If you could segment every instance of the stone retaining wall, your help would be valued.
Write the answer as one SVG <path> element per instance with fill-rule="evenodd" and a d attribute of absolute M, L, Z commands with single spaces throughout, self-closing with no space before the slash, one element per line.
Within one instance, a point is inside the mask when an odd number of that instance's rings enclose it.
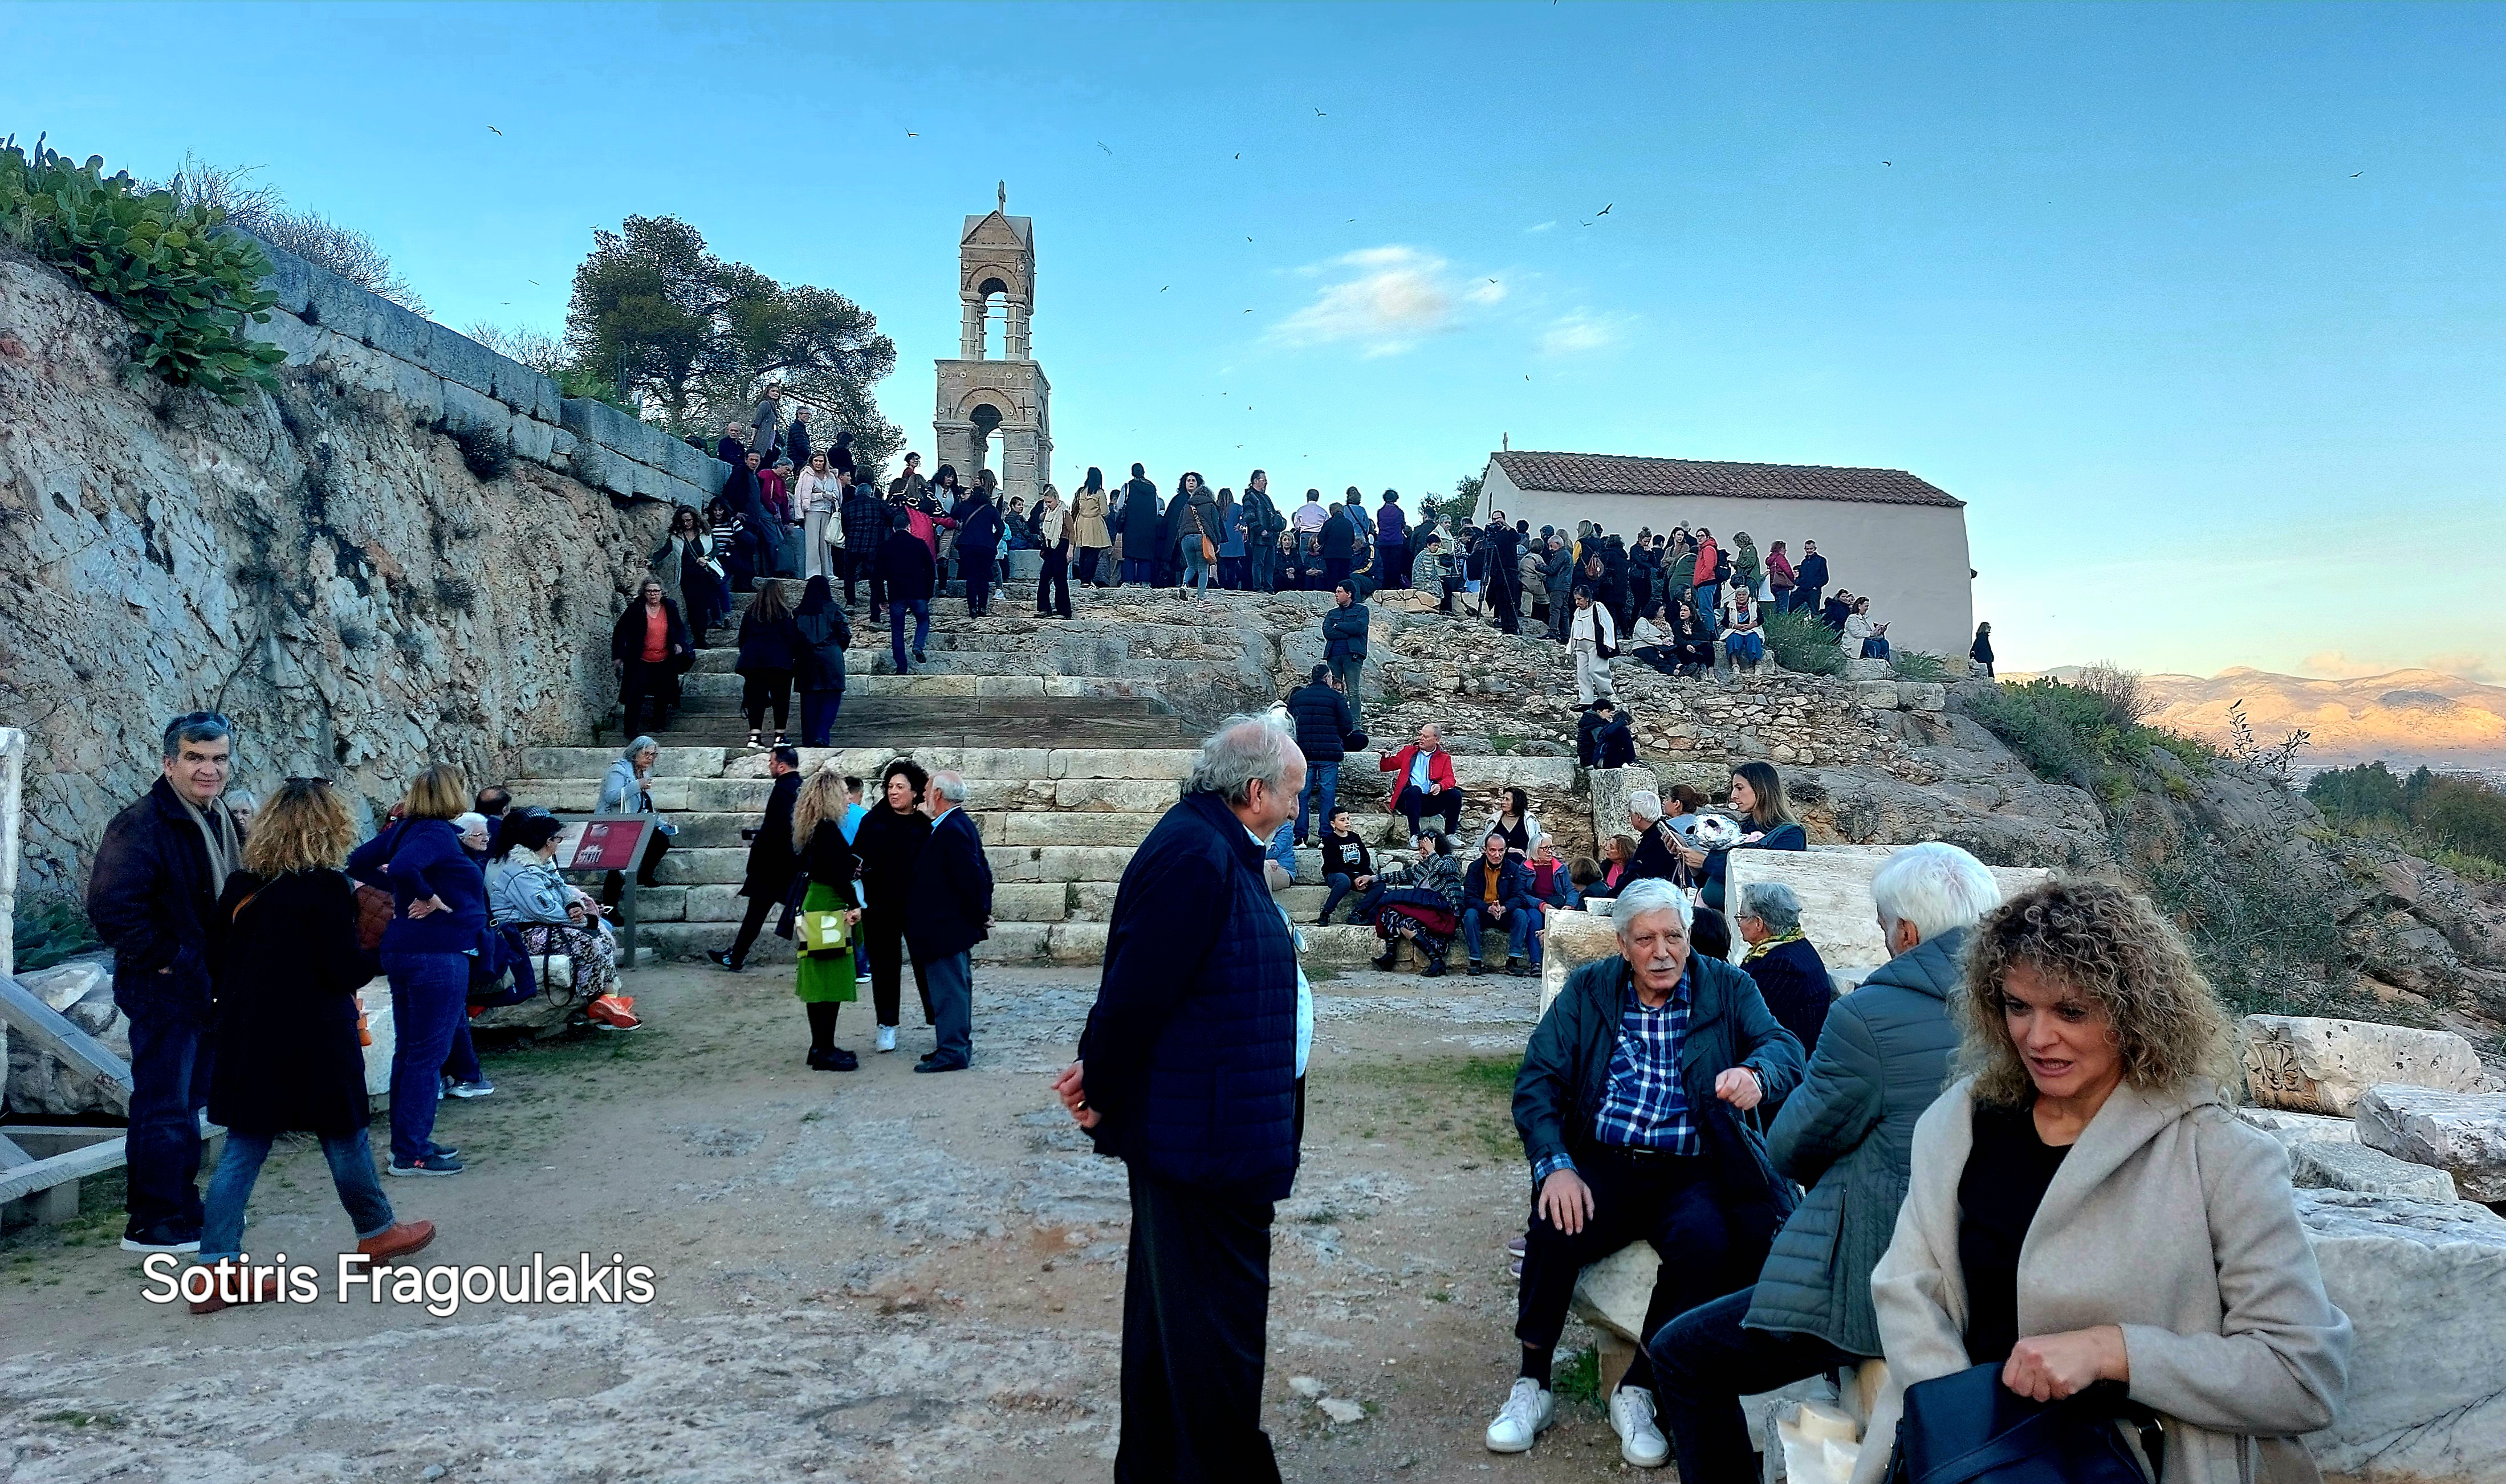
<path fill-rule="evenodd" d="M 289 365 L 313 366 L 342 383 L 394 397 L 414 423 L 503 443 L 512 453 L 619 497 L 642 497 L 701 508 L 726 481 L 730 466 L 605 403 L 563 397 L 555 381 L 480 343 L 267 243 L 259 244 L 275 266 L 264 285 L 278 297 L 269 321 L 247 332 L 287 351 Z"/>

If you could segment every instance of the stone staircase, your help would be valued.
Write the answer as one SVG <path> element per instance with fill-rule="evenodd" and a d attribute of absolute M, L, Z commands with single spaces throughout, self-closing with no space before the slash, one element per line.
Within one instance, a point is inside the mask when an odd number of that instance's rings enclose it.
<path fill-rule="evenodd" d="M 896 675 L 884 628 L 857 623 L 834 749 L 802 749 L 806 769 L 828 760 L 867 781 L 875 803 L 880 770 L 897 756 L 962 772 L 996 880 L 996 926 L 976 956 L 993 962 L 1096 963 L 1119 881 L 1132 852 L 1174 800 L 1207 724 L 1228 713 L 1266 706 L 1286 689 L 1283 658 L 1322 595 L 1229 595 L 1186 602 L 1169 589 L 1085 593 L 1074 620 L 1034 618 L 1031 583 L 998 591 L 986 618 L 968 618 L 960 597 L 938 599 L 924 663 Z M 748 849 L 739 832 L 757 824 L 771 787 L 765 750 L 748 748 L 735 664 L 735 618 L 703 644 L 662 742 L 653 787 L 656 805 L 679 830 L 657 874 L 663 885 L 639 894 L 640 948 L 662 957 L 692 957 L 729 944 L 746 903 L 737 894 Z M 1464 830 L 1474 829 L 1498 790 L 1513 784 L 1531 791 L 1536 812 L 1581 809 L 1576 769 L 1565 758 L 1457 757 L 1456 771 L 1470 801 Z M 577 813 L 592 809 L 615 747 L 527 749 L 510 787 L 517 802 Z M 1370 844 L 1407 846 L 1401 822 L 1383 810 L 1387 780 L 1368 758 L 1352 758 L 1340 786 Z M 1309 929 L 1308 963 L 1355 964 L 1378 950 L 1369 929 Z M 1324 900 L 1318 850 L 1305 851 L 1284 904 L 1299 923 L 1310 926 Z M 756 956 L 788 956 L 791 945 L 768 934 Z M 797 604 L 801 584 L 785 583 L 784 596 Z"/>

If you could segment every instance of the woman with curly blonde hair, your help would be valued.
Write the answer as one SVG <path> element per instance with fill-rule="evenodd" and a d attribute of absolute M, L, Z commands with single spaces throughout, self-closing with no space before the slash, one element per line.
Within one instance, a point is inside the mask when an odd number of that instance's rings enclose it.
<path fill-rule="evenodd" d="M 1958 1003 L 1963 1072 L 1916 1125 L 1909 1192 L 1872 1286 L 1889 1375 L 1867 1436 L 1892 1438 L 1907 1388 L 1989 1364 L 2008 1391 L 2042 1403 L 2113 1381 L 2162 1418 L 2166 1484 L 2310 1484 L 2319 1477 L 2298 1435 L 2329 1426 L 2346 1389 L 2350 1322 L 2327 1299 L 2313 1254 L 2296 1214 L 2284 1149 L 2235 1116 L 2221 1092 L 2232 1042 L 2228 1021 L 2178 935 L 2140 898 L 2104 882 L 2050 882 L 2010 899 L 1974 930 Z M 1889 1449 L 1866 1446 L 1854 1478 L 1863 1484 L 1881 1478 Z"/>

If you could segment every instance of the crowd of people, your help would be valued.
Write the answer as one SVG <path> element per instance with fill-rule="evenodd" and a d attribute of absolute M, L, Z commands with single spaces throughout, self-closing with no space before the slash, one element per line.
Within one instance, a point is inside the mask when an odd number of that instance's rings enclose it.
<path fill-rule="evenodd" d="M 2060 1431 L 2165 1479 L 2211 1484 L 2312 1477 L 2299 1435 L 2330 1424 L 2346 1386 L 2349 1322 L 2326 1297 L 2276 1141 L 2234 1117 L 2220 1095 L 2234 1036 L 2177 933 L 2143 900 L 2105 882 L 2050 882 L 2004 900 L 1989 870 L 1958 847 L 1935 842 L 1896 851 L 1870 885 L 1889 962 L 1838 998 L 1789 888 L 1751 882 L 1723 914 L 1675 876 L 1714 857 L 1695 843 L 1748 824 L 1756 848 L 1803 848 L 1772 767 L 1735 769 L 1731 818 L 1693 795 L 1638 800 L 1629 851 L 1675 874 L 1629 874 L 1609 904 L 1619 951 L 1574 970 L 1531 1035 L 1513 1098 L 1532 1187 L 1518 1271 L 1519 1374 L 1484 1437 L 1491 1452 L 1523 1452 L 1557 1420 L 1554 1359 L 1581 1269 L 1638 1240 L 1662 1255 L 1635 1360 L 1606 1399 L 1624 1462 L 1712 1484 L 1757 1477 L 1760 1467 L 1739 1398 L 1882 1358 L 1888 1368 L 1854 1477 L 1877 1484 L 1899 1450 L 1898 1418 L 1919 1410 L 1918 1443 L 2043 1462 L 2038 1428 L 1995 1434 L 2031 1405 L 2077 1399 Z M 1310 766 L 1298 739 L 1325 706 L 1233 720 L 1203 745 L 1189 783 L 1128 866 L 1114 907 L 1097 1001 L 1056 1093 L 1099 1151 L 1127 1161 L 1133 1214 L 1125 1299 L 1119 1478 L 1276 1479 L 1260 1417 L 1271 1225 L 1298 1167 L 1314 1012 L 1273 850 L 1309 805 Z M 1446 830 L 1398 880 L 1400 921 L 1442 905 L 1492 932 L 1536 906 L 1543 838 L 1523 797 L 1506 795 L 1464 873 Z M 1325 865 L 1334 904 L 1384 879 L 1343 808 L 1323 806 Z M 1430 760 L 1417 787 L 1439 796 L 1433 737 L 1401 750 Z"/>

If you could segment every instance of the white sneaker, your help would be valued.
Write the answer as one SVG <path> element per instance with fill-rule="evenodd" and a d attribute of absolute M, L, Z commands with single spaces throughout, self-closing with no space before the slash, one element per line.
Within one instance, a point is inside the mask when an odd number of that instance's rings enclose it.
<path fill-rule="evenodd" d="M 1528 1377 L 1518 1377 L 1504 1404 L 1486 1431 L 1486 1445 L 1491 1453 L 1520 1453 L 1529 1450 L 1538 1434 L 1555 1421 L 1554 1394 Z"/>
<path fill-rule="evenodd" d="M 879 1052 L 891 1052 L 895 1049 L 897 1038 L 896 1028 L 892 1026 L 882 1025 L 877 1028 L 876 1039 L 876 1049 Z"/>
<path fill-rule="evenodd" d="M 1655 1397 L 1652 1391 L 1623 1386 L 1612 1393 L 1609 1407 L 1611 1425 L 1622 1441 L 1622 1457 L 1628 1464 L 1642 1467 L 1660 1467 L 1667 1461 L 1669 1450 L 1666 1439 L 1657 1425 Z"/>

